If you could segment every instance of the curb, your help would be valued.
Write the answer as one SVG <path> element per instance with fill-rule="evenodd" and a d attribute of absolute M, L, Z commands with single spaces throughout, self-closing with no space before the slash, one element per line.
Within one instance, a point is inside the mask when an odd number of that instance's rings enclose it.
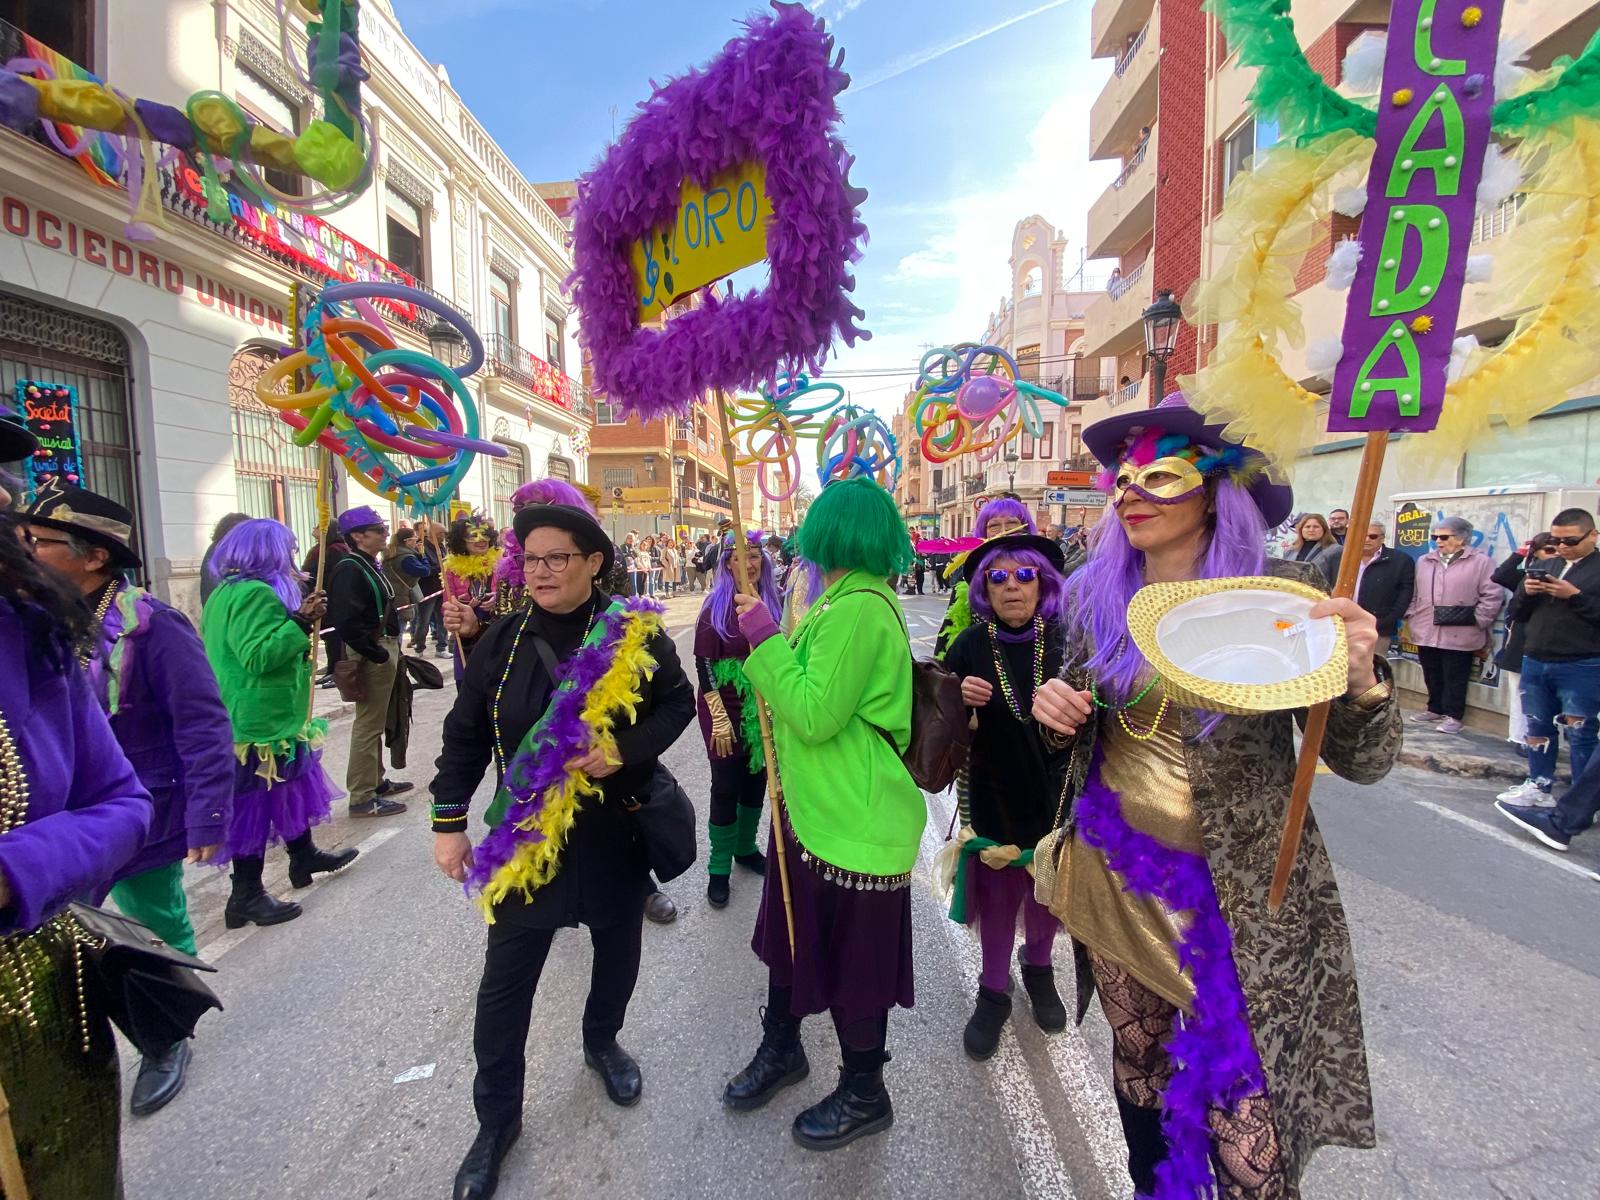
<path fill-rule="evenodd" d="M 1420 749 L 1403 747 L 1396 760 L 1403 765 L 1442 775 L 1485 780 L 1519 782 L 1526 778 L 1525 766 L 1501 759 L 1475 755 L 1462 755 L 1428 749 Z"/>

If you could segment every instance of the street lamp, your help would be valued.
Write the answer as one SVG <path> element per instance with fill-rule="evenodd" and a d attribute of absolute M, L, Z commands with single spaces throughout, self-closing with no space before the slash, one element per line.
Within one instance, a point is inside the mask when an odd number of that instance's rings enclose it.
<path fill-rule="evenodd" d="M 683 506 L 686 469 L 688 462 L 687 458 L 680 456 L 674 456 L 673 461 L 676 477 L 677 515 L 674 532 L 674 538 L 676 539 L 678 528 L 684 525 Z"/>
<path fill-rule="evenodd" d="M 432 356 L 447 366 L 455 366 L 458 352 L 466 346 L 466 340 L 456 327 L 443 319 L 439 319 L 428 331 L 427 338 Z"/>
<path fill-rule="evenodd" d="M 1157 299 L 1142 314 L 1145 342 L 1145 355 L 1151 361 L 1154 377 L 1151 401 L 1152 407 L 1161 403 L 1164 398 L 1167 363 L 1175 351 L 1183 317 L 1181 306 L 1175 300 L 1171 291 L 1164 289 L 1158 292 Z"/>
<path fill-rule="evenodd" d="M 1008 492 L 1015 492 L 1014 481 L 1020 456 L 1014 448 L 1009 448 L 1005 453 L 1003 457 L 1008 469 Z"/>

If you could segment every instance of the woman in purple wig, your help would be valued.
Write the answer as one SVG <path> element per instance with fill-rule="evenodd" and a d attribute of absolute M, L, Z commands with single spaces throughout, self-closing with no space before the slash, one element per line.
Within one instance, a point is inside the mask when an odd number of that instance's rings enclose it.
<path fill-rule="evenodd" d="M 327 719 L 310 717 L 311 629 L 327 608 L 324 592 L 301 596 L 303 577 L 295 568 L 295 537 L 279 522 L 254 518 L 236 525 L 217 545 L 213 563 L 219 582 L 202 612 L 201 635 L 232 724 L 237 759 L 233 813 L 217 863 L 232 862 L 232 891 L 224 912 L 227 927 L 280 924 L 301 915 L 300 905 L 275 899 L 263 886 L 264 855 L 270 842 L 283 841 L 289 853 L 291 885 L 308 888 L 315 874 L 340 870 L 357 856 L 354 848 L 331 853 L 316 847 L 310 829 L 327 820 L 337 791 L 321 765 L 321 747 L 326 735 Z"/>
<path fill-rule="evenodd" d="M 1059 675 L 1064 658 L 1061 612 L 1064 558 L 1057 543 L 1037 535 L 1015 534 L 994 539 L 969 556 L 964 571 L 976 622 L 956 637 L 943 662 L 961 678 L 962 697 L 975 712 L 977 724 L 966 771 L 967 789 L 959 799 L 962 831 L 954 846 L 951 919 L 978 926 L 982 963 L 975 1009 L 962 1038 L 967 1055 L 980 1062 L 993 1056 L 1011 1008 L 1011 959 L 1020 909 L 1026 939 L 1018 965 L 1036 1025 L 1048 1033 L 1065 1030 L 1067 1015 L 1054 983 L 1052 949 L 1060 922 L 1034 897 L 1029 867 L 1035 844 L 1054 827 L 1062 791 L 1066 754 L 1048 748 L 1031 711 L 1034 694 L 1046 679 Z"/>
<path fill-rule="evenodd" d="M 733 534 L 726 535 L 712 584 L 695 623 L 694 652 L 699 689 L 697 715 L 711 767 L 707 902 L 720 909 L 729 902 L 731 866 L 736 862 L 763 877 L 767 866 L 755 840 L 768 778 L 756 707 L 751 701 L 752 688 L 742 666 L 751 649 L 739 626 L 734 598 L 738 590 Z M 746 559 L 750 570 L 758 575 L 757 591 L 775 620 L 782 616 L 782 606 L 770 558 L 761 552 L 760 534 L 750 531 Z"/>
<path fill-rule="evenodd" d="M 1278 913 L 1268 913 L 1268 885 L 1296 768 L 1295 712 L 1230 717 L 1176 706 L 1127 633 L 1127 604 L 1145 584 L 1268 574 L 1326 587 L 1314 565 L 1265 561 L 1264 534 L 1291 511 L 1292 493 L 1269 479 L 1262 457 L 1229 440 L 1175 393 L 1156 409 L 1120 414 L 1085 429 L 1082 439 L 1103 465 L 1112 514 L 1095 527 L 1089 559 L 1067 582 L 1067 670 L 1039 689 L 1032 709 L 1053 743 L 1070 751 L 1068 820 L 1036 848 L 1037 897 L 1062 919 L 1077 952 L 1080 1020 L 1093 989 L 1112 1028 L 1115 1091 L 1137 1196 L 1176 1200 L 1217 1193 L 1231 1199 L 1297 1197 L 1301 1170 L 1319 1145 L 1373 1146 L 1372 1108 L 1350 939 L 1328 856 L 1313 820 L 1308 822 L 1287 899 Z M 1376 621 L 1349 599 L 1323 601 L 1311 615 L 1342 617 L 1349 641 L 1347 694 L 1332 702 L 1322 757 L 1335 774 L 1362 784 L 1387 774 L 1400 747 L 1400 718 L 1386 663 L 1375 657 Z"/>
<path fill-rule="evenodd" d="M 496 616 L 523 609 L 529 600 L 520 553 L 521 548 L 513 528 L 506 528 L 501 535 L 501 552 L 493 573 Z M 525 483 L 514 490 L 509 499 L 513 515 L 529 504 L 562 504 L 593 512 L 590 504 L 577 488 L 563 480 L 547 478 Z"/>
<path fill-rule="evenodd" d="M 974 525 L 973 536 L 985 539 L 1016 533 L 1038 534 L 1035 521 L 1018 497 L 1012 493 L 1004 493 L 982 506 Z M 972 623 L 973 616 L 968 597 L 968 585 L 959 575 L 968 557 L 969 552 L 953 558 L 946 574 L 958 576 L 951 592 L 951 598 L 935 641 L 935 652 L 942 655 L 958 634 Z"/>

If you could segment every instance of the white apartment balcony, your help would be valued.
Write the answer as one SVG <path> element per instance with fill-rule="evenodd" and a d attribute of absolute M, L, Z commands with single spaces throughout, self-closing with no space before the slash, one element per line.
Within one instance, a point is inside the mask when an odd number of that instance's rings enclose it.
<path fill-rule="evenodd" d="M 1110 284 L 1105 296 L 1090 307 L 1085 319 L 1085 341 L 1084 358 L 1094 358 L 1115 356 L 1143 344 L 1142 313 L 1153 302 L 1153 252 L 1144 262 Z"/>
<path fill-rule="evenodd" d="M 1137 149 L 1115 181 L 1091 207 L 1088 217 L 1088 253 L 1091 258 L 1119 257 L 1154 229 L 1154 198 L 1159 129 L 1153 127 L 1150 137 Z"/>
<path fill-rule="evenodd" d="M 1135 144 L 1140 127 L 1155 124 L 1160 52 L 1159 9 L 1152 13 L 1148 23 L 1137 36 L 1132 46 L 1116 63 L 1113 74 L 1091 108 L 1090 121 L 1090 158 L 1097 159 L 1118 157 L 1124 149 Z"/>
<path fill-rule="evenodd" d="M 1091 56 L 1098 58 L 1119 55 L 1128 38 L 1145 26 L 1155 8 L 1155 0 L 1096 0 L 1091 12 Z"/>

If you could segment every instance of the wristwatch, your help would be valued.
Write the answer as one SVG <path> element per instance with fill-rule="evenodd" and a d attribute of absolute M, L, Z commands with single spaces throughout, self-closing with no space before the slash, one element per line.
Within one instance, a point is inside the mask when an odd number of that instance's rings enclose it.
<path fill-rule="evenodd" d="M 1373 686 L 1355 697 L 1346 697 L 1346 702 L 1357 709 L 1369 711 L 1380 707 L 1391 699 L 1394 691 L 1392 670 L 1384 659 L 1375 659 L 1374 664 L 1377 681 Z"/>

